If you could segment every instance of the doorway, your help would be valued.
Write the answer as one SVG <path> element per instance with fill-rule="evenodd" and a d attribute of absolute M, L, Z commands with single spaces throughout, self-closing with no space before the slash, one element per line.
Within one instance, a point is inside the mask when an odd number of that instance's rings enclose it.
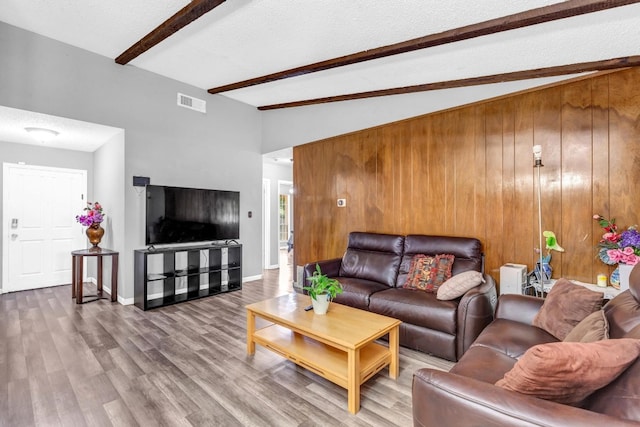
<path fill-rule="evenodd" d="M 85 197 L 87 188 L 87 170 L 81 170 L 3 163 L 3 216 L 6 228 L 3 234 L 3 267 L 2 292 L 18 291 L 71 283 L 71 264 L 69 255 L 71 251 L 85 245 L 85 240 L 81 227 L 75 220 L 75 215 L 81 213 L 86 203 Z"/>
<path fill-rule="evenodd" d="M 285 268 L 291 265 L 293 260 L 293 252 L 294 248 L 293 243 L 293 202 L 292 198 L 293 188 L 293 183 L 290 181 L 283 181 L 279 180 L 278 185 L 278 246 L 281 254 L 286 252 L 286 257 L 280 257 L 280 268 Z"/>

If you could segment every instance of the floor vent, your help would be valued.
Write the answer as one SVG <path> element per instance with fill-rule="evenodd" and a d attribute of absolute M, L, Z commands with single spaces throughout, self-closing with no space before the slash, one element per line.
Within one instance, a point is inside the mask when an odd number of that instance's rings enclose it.
<path fill-rule="evenodd" d="M 206 101 L 196 98 L 181 93 L 177 93 L 177 105 L 186 108 L 201 112 L 206 114 Z"/>

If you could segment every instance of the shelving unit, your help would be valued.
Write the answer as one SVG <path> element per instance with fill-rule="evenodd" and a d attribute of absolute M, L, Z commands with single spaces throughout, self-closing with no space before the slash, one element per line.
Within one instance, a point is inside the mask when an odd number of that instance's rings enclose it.
<path fill-rule="evenodd" d="M 134 304 L 142 310 L 146 310 L 226 292 L 242 289 L 242 244 L 225 244 L 223 245 L 205 245 L 151 249 L 134 250 Z"/>

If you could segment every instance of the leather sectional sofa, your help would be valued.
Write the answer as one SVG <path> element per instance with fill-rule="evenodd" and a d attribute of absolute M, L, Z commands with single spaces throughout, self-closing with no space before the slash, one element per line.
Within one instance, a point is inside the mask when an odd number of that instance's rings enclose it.
<path fill-rule="evenodd" d="M 343 285 L 344 292 L 336 297 L 335 302 L 399 319 L 403 322 L 400 327 L 400 345 L 453 361 L 458 360 L 484 328 L 492 321 L 495 304 L 497 300 L 495 282 L 491 276 L 484 274 L 485 282 L 466 292 L 462 297 L 445 301 L 437 299 L 434 293 L 403 288 L 414 255 L 421 254 L 428 255 L 451 254 L 455 257 L 452 266 L 452 275 L 471 270 L 483 272 L 483 258 L 480 241 L 474 238 L 419 235 L 395 235 L 360 232 L 352 232 L 349 236 L 346 252 L 342 258 L 318 261 L 323 274 L 336 279 Z M 315 271 L 316 262 L 304 265 L 303 284 Z"/>
<path fill-rule="evenodd" d="M 587 397 L 576 406 L 541 399 L 493 385 L 505 376 L 528 349 L 537 344 L 551 343 L 559 341 L 544 330 L 531 325 L 545 300 L 529 296 L 515 295 L 501 295 L 497 306 L 495 319 L 481 334 L 456 365 L 448 373 L 430 369 L 421 369 L 415 373 L 412 391 L 414 426 L 452 425 L 459 426 L 608 426 L 640 426 L 640 358 L 636 360 L 614 380 Z M 630 289 L 623 292 L 607 303 L 603 309 L 608 326 L 609 338 L 629 338 L 640 339 L 640 264 L 632 270 L 630 277 Z M 575 361 L 565 367 L 570 375 L 575 371 Z M 599 367 L 605 365 L 597 358 L 595 362 Z M 541 381 L 549 383 L 549 379 L 542 376 Z"/>

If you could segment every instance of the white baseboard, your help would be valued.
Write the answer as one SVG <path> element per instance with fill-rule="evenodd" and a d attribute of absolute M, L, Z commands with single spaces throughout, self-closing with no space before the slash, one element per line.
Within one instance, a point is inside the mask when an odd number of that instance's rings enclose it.
<path fill-rule="evenodd" d="M 259 280 L 263 278 L 263 276 L 264 275 L 260 274 L 259 275 L 243 277 L 242 281 L 243 283 L 252 281 Z"/>
<path fill-rule="evenodd" d="M 117 302 L 121 304 L 122 305 L 133 305 L 134 303 L 134 298 L 125 298 L 118 294 L 117 298 Z M 87 277 L 86 281 L 96 285 L 97 287 L 97 279 L 93 277 Z M 111 296 L 111 288 L 105 284 L 103 284 L 103 290 L 110 294 Z M 162 294 L 159 295 L 162 296 Z"/>

